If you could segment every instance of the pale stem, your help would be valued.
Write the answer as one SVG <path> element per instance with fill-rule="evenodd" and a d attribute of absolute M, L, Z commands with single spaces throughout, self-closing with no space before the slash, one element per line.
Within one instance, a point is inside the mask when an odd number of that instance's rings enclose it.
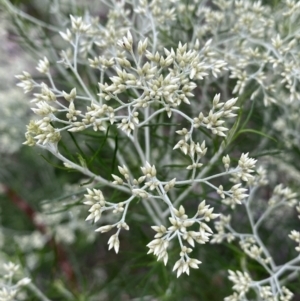
<path fill-rule="evenodd" d="M 78 81 L 83 89 L 84 89 L 85 92 L 89 97 L 92 102 L 97 102 L 94 98 L 90 93 L 88 89 L 82 79 L 78 73 L 74 68 L 70 62 L 66 55 L 64 55 L 64 57 L 67 62 L 70 69 L 71 69 L 75 76 Z"/>
<path fill-rule="evenodd" d="M 207 181 L 203 181 L 203 183 L 211 187 L 217 191 L 219 188 Z M 232 196 L 229 192 L 225 191 L 223 191 L 224 194 L 229 197 L 233 197 Z"/>
<path fill-rule="evenodd" d="M 76 82 L 75 82 L 73 77 L 68 73 L 62 64 L 58 64 L 60 63 L 56 64 L 56 67 L 59 71 L 63 77 L 69 84 L 75 87 L 76 86 Z M 58 57 L 57 54 L 56 50 L 53 46 L 52 43 L 47 36 L 44 36 L 44 38 L 47 48 L 52 54 L 53 59 L 54 61 L 58 61 L 62 57 Z"/>
<path fill-rule="evenodd" d="M 156 213 L 155 215 L 155 219 L 156 217 L 158 221 L 159 219 L 159 224 L 156 225 L 159 225 L 162 223 L 165 223 L 165 219 L 162 216 L 162 210 L 161 208 L 156 201 L 156 199 L 154 198 L 149 198 L 149 200 Z M 160 218 L 157 218 L 158 217 Z M 154 222 L 154 219 L 153 220 Z"/>
<path fill-rule="evenodd" d="M 61 132 L 65 130 L 67 130 L 73 127 L 71 126 L 73 125 L 68 125 L 62 128 L 57 129 L 56 127 L 55 132 Z M 63 122 L 66 123 L 68 122 Z M 59 121 L 61 121 L 60 119 Z"/>
<path fill-rule="evenodd" d="M 143 151 L 140 145 L 137 135 L 138 130 L 136 127 L 133 132 L 133 136 L 131 135 L 129 135 L 129 139 L 131 140 L 137 151 L 142 163 L 142 165 L 145 165 L 146 161 L 146 159 Z M 154 208 L 156 212 L 156 214 L 153 211 L 149 204 L 150 203 L 142 202 L 149 215 L 150 215 L 154 222 L 156 223 L 160 220 L 156 218 L 156 215 L 159 214 L 160 216 L 161 210 L 154 199 L 150 199 L 151 203 L 151 204 Z M 160 224 L 160 223 L 161 222 L 157 223 Z"/>
<path fill-rule="evenodd" d="M 131 196 L 128 200 L 124 201 L 126 202 L 125 205 L 124 211 L 123 211 L 121 220 L 118 222 L 124 222 L 125 220 L 126 215 L 128 210 L 129 205 L 134 198 L 136 196 Z"/>
<path fill-rule="evenodd" d="M 133 59 L 137 68 L 139 68 L 139 64 L 133 51 L 132 49 L 130 52 Z M 130 68 L 136 71 L 137 73 L 137 70 L 133 68 Z"/>
<path fill-rule="evenodd" d="M 55 91 L 58 91 L 56 87 L 54 81 L 53 83 L 53 79 L 50 72 L 48 72 L 47 75 L 52 87 Z"/>
<path fill-rule="evenodd" d="M 294 271 L 290 274 L 286 276 L 286 278 L 281 280 L 280 283 L 282 285 L 283 285 L 288 282 L 295 280 L 299 275 L 300 267 L 296 267 L 290 268 L 292 267 L 287 267 L 286 270 L 290 270 Z"/>
<path fill-rule="evenodd" d="M 258 187 L 254 187 L 250 192 L 249 198 L 249 202 L 245 203 L 245 206 L 248 217 L 252 231 L 254 235 L 257 242 L 262 249 L 264 253 L 267 258 L 270 258 L 270 263 L 272 270 L 274 270 L 276 266 L 274 262 L 272 257 L 267 249 L 261 240 L 258 234 L 253 218 L 252 212 L 250 208 L 251 199 L 253 198 L 256 191 Z"/>
<path fill-rule="evenodd" d="M 128 188 L 121 186 L 117 186 L 103 178 L 102 177 L 95 174 L 88 169 L 79 165 L 78 165 L 71 161 L 66 158 L 56 150 L 56 151 L 52 148 L 48 146 L 44 146 L 38 145 L 41 147 L 46 149 L 52 153 L 52 154 L 63 162 L 66 163 L 72 168 L 84 174 L 85 175 L 95 179 L 96 180 L 100 183 L 113 188 L 127 193 L 131 193 L 131 192 Z"/>
<path fill-rule="evenodd" d="M 202 170 L 197 177 L 199 179 L 201 179 L 209 170 L 214 163 L 218 160 L 221 155 L 223 151 L 223 144 L 222 144 L 217 152 L 211 159 L 209 163 Z M 177 207 L 180 202 L 187 196 L 194 187 L 195 183 L 196 184 L 195 180 L 192 184 L 191 182 L 191 186 L 184 190 L 177 198 L 174 202 L 174 207 Z M 163 215 L 164 216 L 168 215 L 168 211 L 165 211 Z"/>
<path fill-rule="evenodd" d="M 194 123 L 193 119 L 189 117 L 189 116 L 185 114 L 181 111 L 176 109 L 171 108 L 169 109 L 173 112 L 177 112 L 176 113 L 182 116 L 187 120 L 193 125 Z"/>
<path fill-rule="evenodd" d="M 102 70 L 100 70 L 100 83 L 103 84 L 104 80 L 104 71 Z M 101 106 L 103 104 L 103 100 L 101 96 L 99 96 L 99 102 Z M 99 87 L 99 94 L 103 93 L 102 92 L 102 90 L 100 86 Z"/>
<path fill-rule="evenodd" d="M 161 182 L 160 181 L 158 186 L 156 189 L 157 191 L 162 198 L 164 202 L 168 205 L 169 209 L 166 211 L 169 213 L 174 217 L 174 214 L 172 208 L 176 208 L 173 205 L 166 192 L 165 192 Z M 160 215 L 161 219 L 164 220 L 165 220 L 166 216 L 161 210 Z"/>
<path fill-rule="evenodd" d="M 256 284 L 263 285 L 269 283 L 273 284 L 272 283 L 272 281 L 275 281 L 277 286 L 278 291 L 281 291 L 280 287 L 280 283 L 278 282 L 278 278 L 284 273 L 288 270 L 291 264 L 296 264 L 300 262 L 300 255 L 292 260 L 286 263 L 275 272 L 269 277 L 260 281 L 255 282 Z M 295 274 L 295 272 L 298 274 L 300 267 L 298 267 L 298 271 L 295 271 L 295 269 L 293 269 L 293 272 L 289 275 L 286 277 L 288 278 Z M 282 282 L 286 281 L 285 280 L 285 279 L 281 281 Z"/>
<path fill-rule="evenodd" d="M 294 264 L 299 264 L 300 262 L 300 254 L 293 259 L 287 262 L 283 265 L 281 266 L 277 266 L 276 274 L 279 270 L 280 271 L 283 269 L 287 269 L 287 267 L 292 267 L 294 271 L 294 269 L 300 269 L 300 266 L 297 266 L 293 267 Z"/>
<path fill-rule="evenodd" d="M 151 218 L 156 225 L 161 225 L 161 223 L 160 219 L 157 218 L 156 214 L 153 210 L 149 204 L 148 200 L 143 199 L 142 202 L 142 203 L 150 216 L 151 216 Z"/>
<path fill-rule="evenodd" d="M 246 39 L 252 43 L 260 45 L 264 47 L 274 54 L 274 56 L 278 59 L 282 61 L 283 59 L 283 58 L 278 52 L 272 45 L 262 41 L 263 40 L 258 40 L 247 35 L 241 35 L 241 37 Z"/>
<path fill-rule="evenodd" d="M 133 136 L 129 135 L 129 139 L 131 140 L 137 151 L 140 157 L 142 164 L 143 165 L 145 165 L 146 161 L 146 159 L 143 151 L 140 145 L 137 135 L 138 130 L 135 128 L 133 131 Z"/>
<path fill-rule="evenodd" d="M 149 126 L 145 126 L 144 128 L 145 140 L 145 153 L 146 161 L 149 162 L 150 162 L 150 131 Z M 148 119 L 149 115 L 149 108 L 148 106 L 145 110 L 145 119 Z"/>
<path fill-rule="evenodd" d="M 175 232 L 177 235 L 178 240 L 181 248 L 182 249 L 184 245 L 183 244 L 181 237 L 181 235 L 180 231 L 176 230 Z"/>
<path fill-rule="evenodd" d="M 149 205 L 147 201 L 147 198 L 143 203 L 144 207 L 145 207 L 147 211 L 149 207 L 151 210 L 151 212 L 148 211 L 149 217 L 150 215 L 153 221 L 154 222 L 158 221 L 160 222 L 156 225 L 160 225 L 163 221 L 164 222 L 161 217 L 161 213 L 162 211 L 155 199 L 159 198 L 160 199 L 162 198 L 159 196 L 152 196 L 148 198 L 148 200 L 151 204 L 155 211 L 155 214 L 152 209 Z M 146 185 L 145 185 L 140 189 L 145 189 L 146 187 Z M 161 220 L 157 219 L 157 217 L 158 215 L 161 219 Z M 157 180 L 155 177 L 153 180 Z M 149 206 L 145 206 L 146 204 Z M 153 218 L 154 217 L 156 218 Z"/>
<path fill-rule="evenodd" d="M 77 54 L 78 50 L 79 36 L 78 32 L 76 32 L 75 41 L 74 48 L 73 63 L 74 66 L 73 66 L 76 73 L 77 73 Z"/>
<path fill-rule="evenodd" d="M 49 299 L 43 294 L 41 290 L 39 290 L 39 289 L 36 285 L 31 282 L 26 286 L 39 298 L 40 298 L 41 301 L 52 301 Z"/>
<path fill-rule="evenodd" d="M 147 10 L 149 18 L 151 22 L 151 25 L 153 37 L 152 49 L 152 53 L 155 54 L 156 50 L 157 41 L 156 30 L 152 14 L 148 11 Z"/>
<path fill-rule="evenodd" d="M 272 206 L 269 206 L 263 213 L 255 224 L 254 226 L 257 232 L 257 228 L 258 229 L 260 225 L 264 220 L 270 213 L 272 211 L 276 208 L 280 206 L 281 204 L 282 206 L 282 202 L 280 202 Z"/>
<path fill-rule="evenodd" d="M 208 185 L 210 184 L 206 183 L 209 180 L 220 177 L 226 175 L 234 174 L 241 170 L 242 169 L 238 167 L 232 170 L 213 175 L 206 178 L 200 179 L 185 180 L 181 181 L 176 181 L 176 184 L 180 184 L 184 185 L 187 184 L 191 184 L 195 182 L 198 183 L 203 182 L 207 184 Z M 218 188 L 211 184 L 213 186 L 217 189 L 219 189 Z M 199 177 L 198 175 L 197 179 Z"/>
<path fill-rule="evenodd" d="M 146 118 L 148 119 L 146 119 L 142 122 L 137 125 L 138 128 L 142 127 L 143 125 L 148 124 L 149 121 L 157 115 L 165 111 L 165 108 L 161 108 L 163 109 L 160 109 L 156 111 L 151 115 Z"/>
<path fill-rule="evenodd" d="M 251 237 L 249 238 L 253 237 L 253 234 L 245 233 L 239 233 L 234 230 L 231 226 L 230 224 L 225 226 L 230 232 L 232 234 L 236 237 L 240 239 L 241 240 L 246 237 Z"/>

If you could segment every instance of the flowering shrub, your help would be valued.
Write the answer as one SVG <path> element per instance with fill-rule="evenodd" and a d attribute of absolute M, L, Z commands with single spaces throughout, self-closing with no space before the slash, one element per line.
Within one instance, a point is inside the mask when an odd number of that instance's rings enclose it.
<path fill-rule="evenodd" d="M 177 277 L 190 273 L 190 269 L 201 269 L 201 261 L 208 260 L 197 256 L 198 244 L 239 242 L 240 252 L 245 256 L 240 270 L 229 269 L 229 279 L 233 284 L 234 293 L 224 300 L 292 300 L 293 293 L 286 285 L 296 277 L 300 267 L 300 254 L 277 261 L 273 243 L 266 245 L 268 222 L 276 210 L 289 206 L 300 214 L 296 193 L 280 184 L 276 186 L 271 197 L 267 197 L 268 169 L 256 165 L 257 161 L 252 154 L 268 151 L 274 132 L 270 122 L 276 120 L 276 130 L 280 130 L 280 119 L 287 118 L 279 111 L 293 109 L 299 101 L 298 81 L 299 75 L 298 59 L 299 55 L 297 21 L 300 6 L 291 0 L 271 8 L 258 2 L 242 1 L 191 1 L 190 5 L 182 1 L 154 1 L 102 1 L 106 17 L 99 18 L 89 13 L 66 16 L 62 12 L 56 15 L 58 25 L 47 24 L 28 15 L 4 1 L 7 11 L 54 33 L 50 38 L 43 36 L 48 46 L 37 64 L 38 77 L 26 71 L 17 76 L 18 84 L 31 98 L 33 117 L 27 127 L 25 145 L 38 147 L 49 152 L 64 165 L 55 164 L 65 171 L 80 173 L 85 179 L 86 192 L 73 194 L 82 197 L 74 206 L 85 204 L 86 221 L 97 224 L 95 232 L 109 233 L 108 247 L 117 253 L 122 251 L 123 240 L 138 221 L 151 227 L 153 231 L 145 230 L 148 236 L 148 252 L 167 265 L 170 260 Z M 51 242 L 75 241 L 75 230 L 86 231 L 80 222 L 80 215 L 73 214 L 77 226 L 70 232 L 63 228 L 64 218 L 48 223 L 47 218 L 39 219 L 36 214 L 33 221 L 43 235 Z M 279 238 L 296 241 L 296 253 L 300 252 L 300 232 L 293 227 L 287 234 L 280 230 Z M 252 143 L 250 138 L 244 143 L 238 142 L 244 133 L 256 133 L 258 142 Z M 254 112 L 260 115 L 260 128 L 256 126 Z M 253 261 L 259 268 L 259 273 L 250 269 Z M 135 207 L 144 206 L 137 218 Z M 60 11 L 57 3 L 51 7 L 55 12 Z M 27 36 L 38 35 L 33 29 Z M 46 228 L 53 225 L 54 233 Z"/>

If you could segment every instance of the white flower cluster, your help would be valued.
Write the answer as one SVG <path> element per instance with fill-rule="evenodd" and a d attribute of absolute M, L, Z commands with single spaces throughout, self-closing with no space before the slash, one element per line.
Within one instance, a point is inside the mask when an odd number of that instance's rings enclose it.
<path fill-rule="evenodd" d="M 218 6 L 218 12 L 212 8 L 200 6 L 197 15 L 203 17 L 205 21 L 205 26 L 199 29 L 198 35 L 203 37 L 212 33 L 217 39 L 214 41 L 219 49 L 219 54 L 226 57 L 231 73 L 230 77 L 237 79 L 236 85 L 232 93 L 242 94 L 248 85 L 253 85 L 251 100 L 262 96 L 265 106 L 274 103 L 280 103 L 286 99 L 299 101 L 300 97 L 298 85 L 299 79 L 299 47 L 297 42 L 298 34 L 297 27 L 300 11 L 298 3 L 294 1 L 284 1 L 274 9 L 266 5 L 262 5 L 261 1 L 252 2 L 248 0 L 244 1 L 234 0 L 227 1 L 219 0 L 215 0 L 214 4 Z M 225 32 L 226 34 L 222 37 L 218 32 Z M 291 29 L 288 32 L 286 25 Z"/>
<path fill-rule="evenodd" d="M 197 213 L 193 217 L 189 218 L 185 213 L 185 208 L 181 205 L 177 211 L 169 198 L 168 193 L 174 186 L 179 184 L 203 182 L 212 187 L 223 197 L 226 195 L 237 204 L 241 204 L 241 200 L 247 196 L 245 188 L 240 188 L 241 184 L 236 184 L 228 191 L 224 191 L 223 186 L 217 187 L 213 186 L 209 181 L 204 178 L 187 181 L 179 181 L 175 178 L 167 182 L 158 179 L 156 167 L 146 162 L 145 166 L 141 167 L 142 175 L 135 180 L 126 165 L 118 167 L 121 176 L 112 175 L 114 185 L 128 187 L 131 191 L 132 195 L 125 201 L 117 204 L 105 201 L 102 191 L 98 189 L 88 189 L 85 204 L 90 206 L 88 220 L 98 221 L 104 211 L 112 210 L 115 213 L 122 212 L 122 217 L 118 222 L 100 227 L 96 231 L 103 233 L 109 231 L 116 226 L 117 230 L 116 234 L 112 235 L 108 243 L 109 249 L 114 248 L 117 253 L 119 250 L 119 241 L 118 236 L 122 228 L 129 231 L 129 227 L 125 221 L 125 217 L 130 203 L 137 197 L 146 200 L 156 200 L 161 199 L 169 208 L 168 212 L 172 215 L 169 219 L 171 226 L 167 228 L 163 225 L 151 227 L 157 232 L 154 240 L 148 244 L 149 252 L 155 255 L 167 265 L 168 255 L 167 249 L 171 240 L 177 238 L 181 249 L 180 256 L 180 260 L 176 262 L 174 269 L 179 277 L 183 273 L 189 273 L 189 267 L 195 268 L 200 262 L 195 259 L 191 259 L 188 255 L 195 246 L 195 242 L 200 244 L 204 244 L 209 241 L 209 238 L 212 234 L 212 230 L 206 223 L 219 216 L 213 213 L 213 209 L 203 201 L 199 204 Z M 249 178 L 253 170 L 248 168 L 253 168 L 256 161 L 248 157 L 248 154 L 242 154 L 239 164 L 236 168 L 230 171 L 240 177 L 248 175 Z M 198 224 L 199 230 L 197 231 L 186 229 Z M 183 241 L 187 241 L 190 247 L 184 246 Z M 220 173 L 214 177 L 223 175 L 225 173 Z M 227 161 L 231 159 L 226 155 Z M 240 172 L 244 169 L 244 172 Z"/>
<path fill-rule="evenodd" d="M 229 270 L 229 280 L 233 282 L 234 284 L 233 289 L 239 294 L 235 294 L 234 297 L 232 296 L 225 298 L 225 301 L 230 301 L 235 300 L 235 298 L 236 297 L 240 298 L 244 296 L 248 291 L 251 284 L 252 280 L 249 274 L 246 272 L 243 273 L 239 271 L 236 272 Z M 236 299 L 237 300 L 239 300 L 240 299 Z"/>
<path fill-rule="evenodd" d="M 284 188 L 282 184 L 278 185 L 274 188 L 273 194 L 263 212 L 259 208 L 259 216 L 254 208 L 259 187 L 266 184 L 263 169 L 259 167 L 260 171 L 250 183 L 249 197 L 242 202 L 246 210 L 249 223 L 251 229 L 250 233 L 238 232 L 236 224 L 232 225 L 234 214 L 226 216 L 221 214 L 220 220 L 215 222 L 215 229 L 218 231 L 213 236 L 211 243 L 221 243 L 224 239 L 229 243 L 238 238 L 241 249 L 245 255 L 257 262 L 264 269 L 268 276 L 264 279 L 256 280 L 252 279 L 251 274 L 244 265 L 244 271 L 229 271 L 229 280 L 234 283 L 233 290 L 235 291 L 233 295 L 225 298 L 226 301 L 232 301 L 249 300 L 247 294 L 251 291 L 255 291 L 257 300 L 277 301 L 284 300 L 292 300 L 293 293 L 279 283 L 284 283 L 294 273 L 299 273 L 300 269 L 300 259 L 299 255 L 289 260 L 283 264 L 277 264 L 275 260 L 272 256 L 272 252 L 266 246 L 260 232 L 263 223 L 268 221 L 268 218 L 277 210 L 284 210 L 284 206 L 292 207 L 296 207 L 297 203 L 295 199 L 296 195 L 289 187 Z M 296 230 L 292 230 L 288 236 L 292 240 L 297 243 L 295 250 L 300 253 L 300 232 Z M 230 202 L 225 203 L 234 209 Z"/>
<path fill-rule="evenodd" d="M 195 243 L 204 244 L 209 241 L 209 236 L 212 236 L 212 231 L 208 225 L 203 221 L 207 222 L 218 217 L 218 214 L 213 214 L 213 209 L 206 205 L 205 201 L 202 201 L 199 205 L 198 210 L 194 217 L 190 218 L 185 213 L 185 208 L 181 205 L 178 210 L 174 208 L 169 219 L 171 226 L 167 228 L 163 225 L 159 226 L 152 226 L 153 230 L 157 232 L 154 240 L 147 245 L 150 249 L 148 253 L 152 253 L 158 257 L 158 260 L 163 260 L 166 266 L 168 259 L 167 249 L 171 240 L 176 237 L 181 247 L 180 258 L 174 265 L 173 271 L 177 270 L 177 278 L 183 273 L 189 274 L 189 268 L 198 268 L 199 260 L 189 257 L 188 253 L 192 252 L 192 248 L 195 247 Z M 199 231 L 189 231 L 186 229 L 198 224 Z M 186 241 L 190 247 L 183 244 L 183 241 Z"/>
<path fill-rule="evenodd" d="M 118 253 L 119 249 L 119 241 L 118 236 L 121 229 L 129 230 L 129 226 L 125 223 L 125 218 L 128 206 L 129 206 L 130 202 L 134 197 L 129 198 L 126 202 L 121 202 L 117 204 L 105 201 L 104 197 L 100 189 L 87 189 L 88 192 L 85 196 L 87 200 L 83 203 L 92 207 L 89 210 L 90 213 L 86 220 L 94 220 L 95 223 L 101 218 L 102 212 L 110 210 L 114 213 L 122 213 L 122 217 L 121 220 L 111 225 L 106 225 L 99 228 L 94 231 L 104 233 L 109 231 L 115 227 L 118 229 L 116 234 L 112 235 L 108 242 L 110 249 L 114 248 L 115 252 Z"/>
<path fill-rule="evenodd" d="M 278 184 L 274 189 L 272 197 L 270 198 L 268 202 L 269 206 L 278 206 L 282 204 L 283 203 L 287 203 L 289 206 L 294 207 L 297 203 L 297 198 L 296 200 L 297 194 L 298 193 L 293 192 L 289 187 L 285 187 L 285 189 L 282 184 Z"/>
<path fill-rule="evenodd" d="M 31 281 L 28 277 L 25 277 L 16 282 L 14 281 L 14 277 L 19 269 L 21 267 L 11 262 L 7 262 L 9 263 L 5 263 L 0 271 L 1 272 L 0 277 L 0 300 L 3 301 L 11 301 L 18 300 L 18 295 L 22 289 L 22 287 L 24 287 L 28 285 Z"/>

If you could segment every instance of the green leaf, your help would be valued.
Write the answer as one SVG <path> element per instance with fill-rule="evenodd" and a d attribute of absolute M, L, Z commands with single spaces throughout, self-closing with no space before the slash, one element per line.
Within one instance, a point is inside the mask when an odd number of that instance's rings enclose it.
<path fill-rule="evenodd" d="M 250 129 L 243 129 L 245 130 L 240 130 L 234 138 L 233 140 L 235 140 L 240 134 L 245 133 L 253 133 L 267 138 L 271 140 L 272 140 L 277 143 L 278 141 L 274 138 L 262 132 L 256 130 Z"/>
<path fill-rule="evenodd" d="M 161 167 L 165 168 L 186 168 L 188 164 L 166 164 Z"/>
<path fill-rule="evenodd" d="M 47 158 L 43 155 L 41 153 L 40 155 L 41 157 L 52 166 L 59 169 L 66 170 L 70 170 L 70 168 L 64 167 L 57 164 L 53 163 Z"/>
<path fill-rule="evenodd" d="M 106 136 L 105 134 L 104 139 L 97 150 L 88 162 L 88 165 L 90 165 L 98 155 L 102 149 L 107 140 L 110 127 L 109 125 L 106 132 Z"/>
<path fill-rule="evenodd" d="M 42 203 L 47 203 L 60 202 L 67 199 L 73 198 L 75 196 L 80 196 L 84 194 L 85 192 L 86 194 L 86 189 L 82 189 L 84 190 L 79 191 L 66 194 L 56 198 L 47 200 Z"/>
<path fill-rule="evenodd" d="M 69 157 L 72 161 L 75 161 L 75 157 L 74 156 L 69 150 L 66 145 L 61 138 L 59 145 L 64 149 L 64 150 Z"/>
<path fill-rule="evenodd" d="M 85 156 L 84 152 L 82 150 L 74 137 L 74 135 L 70 132 L 67 133 L 70 135 L 70 136 L 75 145 L 79 152 L 82 158 L 86 157 Z"/>
<path fill-rule="evenodd" d="M 237 131 L 241 120 L 242 115 L 242 111 L 240 108 L 239 112 L 238 117 L 231 129 L 228 132 L 226 138 L 226 145 L 229 145 L 234 139 L 235 141 L 235 137 L 234 137 Z"/>
<path fill-rule="evenodd" d="M 81 166 L 85 168 L 87 168 L 87 164 L 85 159 L 80 155 L 82 154 L 77 154 L 78 159 Z"/>
<path fill-rule="evenodd" d="M 254 99 L 252 102 L 251 108 L 248 114 L 246 119 L 241 127 L 243 130 L 244 126 L 245 128 L 252 115 L 254 109 L 255 101 Z M 240 115 L 239 117 L 241 117 Z"/>
<path fill-rule="evenodd" d="M 283 151 L 278 149 L 274 149 L 276 150 L 269 150 L 255 154 L 252 155 L 256 158 L 261 157 L 268 156 L 273 155 L 271 156 L 277 155 L 283 153 Z"/>

